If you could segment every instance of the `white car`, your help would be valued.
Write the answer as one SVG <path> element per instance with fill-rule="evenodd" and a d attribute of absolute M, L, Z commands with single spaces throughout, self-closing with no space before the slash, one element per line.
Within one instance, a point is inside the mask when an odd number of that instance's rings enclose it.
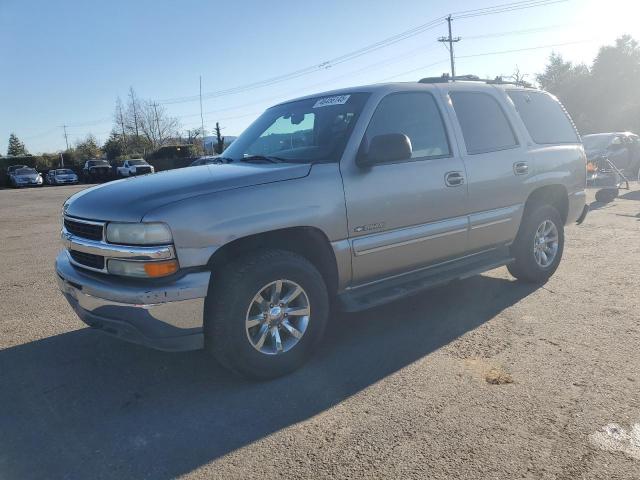
<path fill-rule="evenodd" d="M 126 177 L 152 173 L 156 172 L 155 171 L 154 167 L 149 164 L 143 159 L 132 159 L 130 160 L 125 160 L 122 166 L 117 167 L 117 175 L 121 177 Z"/>

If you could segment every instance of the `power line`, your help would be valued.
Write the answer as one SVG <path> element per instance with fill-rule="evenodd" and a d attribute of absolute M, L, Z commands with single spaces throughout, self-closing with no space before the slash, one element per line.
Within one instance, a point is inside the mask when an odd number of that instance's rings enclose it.
<path fill-rule="evenodd" d="M 468 18 L 479 16 L 490 15 L 537 7 L 567 2 L 569 0 L 533 0 L 529 1 L 523 1 L 510 3 L 475 9 L 456 12 L 452 13 L 452 16 L 457 19 Z"/>
<path fill-rule="evenodd" d="M 312 66 L 252 83 L 227 89 L 206 93 L 201 96 L 204 98 L 216 98 L 268 86 L 332 67 L 396 43 L 434 28 L 444 23 L 443 16 L 414 28 L 359 49 Z M 184 103 L 198 100 L 200 95 L 194 95 L 163 100 L 161 103 L 166 104 Z"/>
<path fill-rule="evenodd" d="M 566 2 L 567 0 L 529 0 L 501 4 L 480 8 L 455 12 L 446 17 L 439 17 L 410 29 L 361 48 L 320 63 L 291 72 L 248 84 L 223 90 L 206 93 L 202 95 L 179 97 L 166 99 L 160 103 L 168 104 L 183 103 L 206 98 L 216 98 L 263 87 L 286 81 L 321 70 L 327 69 L 412 37 L 441 25 L 448 19 L 450 26 L 450 21 L 454 19 L 472 18 L 477 16 L 490 15 Z M 96 120 L 67 125 L 70 128 L 80 128 L 109 122 L 111 118 L 104 118 Z M 491 34 L 467 38 L 485 38 L 519 33 L 524 31 L 520 31 Z M 453 56 L 453 39 L 450 32 L 448 41 L 450 45 L 450 59 L 452 63 L 452 74 L 454 71 Z M 498 52 L 463 56 L 457 58 L 506 53 L 510 53 L 511 51 Z M 514 51 L 522 51 L 548 47 L 542 46 L 529 49 L 519 49 Z M 388 78 L 400 76 L 410 72 L 405 72 Z M 411 71 L 416 71 L 427 67 L 423 66 Z M 443 63 L 439 61 L 428 65 Z M 581 42 L 569 42 L 568 44 Z M 203 117 L 200 124 L 203 125 Z M 567 44 L 556 44 L 558 46 Z M 42 136 L 49 133 L 45 132 Z M 529 29 L 533 31 L 537 29 Z"/>

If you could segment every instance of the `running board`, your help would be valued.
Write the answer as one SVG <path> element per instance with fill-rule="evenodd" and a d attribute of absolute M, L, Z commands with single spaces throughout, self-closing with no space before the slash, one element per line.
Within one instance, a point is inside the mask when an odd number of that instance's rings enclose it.
<path fill-rule="evenodd" d="M 414 272 L 367 285 L 350 289 L 338 295 L 338 303 L 342 310 L 348 312 L 355 312 L 375 307 L 412 295 L 421 291 L 446 284 L 454 280 L 463 279 L 506 265 L 514 261 L 507 247 L 473 255 L 462 259 L 439 264 Z"/>

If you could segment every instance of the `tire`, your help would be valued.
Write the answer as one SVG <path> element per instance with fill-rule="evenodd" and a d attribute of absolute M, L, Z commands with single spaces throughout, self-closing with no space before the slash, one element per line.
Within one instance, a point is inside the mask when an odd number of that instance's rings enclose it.
<path fill-rule="evenodd" d="M 602 203 L 608 203 L 612 201 L 619 196 L 619 188 L 604 188 L 597 191 L 595 195 L 596 201 Z"/>
<path fill-rule="evenodd" d="M 561 260 L 564 246 L 564 230 L 562 220 L 557 210 L 549 205 L 538 205 L 526 212 L 515 242 L 510 249 L 515 261 L 507 266 L 509 271 L 518 280 L 534 283 L 544 283 L 551 277 L 556 270 Z M 544 245 L 550 250 L 543 250 L 545 255 L 537 258 L 536 245 L 537 234 L 544 224 L 548 225 L 549 221 L 555 229 L 557 240 L 554 248 L 551 242 Z M 552 231 L 545 238 L 550 239 L 554 236 Z M 553 259 L 548 258 L 554 250 Z"/>
<path fill-rule="evenodd" d="M 281 250 L 260 250 L 248 254 L 228 264 L 214 274 L 205 304 L 205 317 L 204 321 L 205 347 L 222 365 L 240 375 L 252 379 L 269 379 L 287 374 L 301 367 L 309 358 L 322 339 L 328 321 L 329 299 L 326 286 L 320 273 L 308 260 L 294 253 Z M 303 291 L 282 308 L 270 308 L 269 302 L 261 304 L 265 307 L 259 309 L 258 295 L 263 292 L 262 298 L 272 295 L 276 281 L 282 281 L 282 299 L 287 300 L 287 296 L 295 290 L 295 284 Z M 273 328 L 278 330 L 281 342 L 281 351 L 277 352 L 276 338 Z M 299 339 L 289 333 L 288 327 L 294 327 L 298 333 L 302 332 Z M 248 328 L 247 321 L 262 322 Z M 288 310 L 295 313 L 284 319 L 284 312 Z M 305 311 L 305 303 L 309 313 L 305 316 L 299 313 Z M 266 336 L 260 347 L 259 337 Z"/>

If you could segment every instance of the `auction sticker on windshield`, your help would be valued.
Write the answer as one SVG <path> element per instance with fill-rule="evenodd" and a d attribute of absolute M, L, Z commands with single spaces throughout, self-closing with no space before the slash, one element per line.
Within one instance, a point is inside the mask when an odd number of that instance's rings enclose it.
<path fill-rule="evenodd" d="M 319 99 L 313 106 L 313 108 L 317 108 L 336 105 L 341 105 L 346 103 L 350 97 L 350 95 L 341 95 L 339 96 L 327 97 Z"/>

